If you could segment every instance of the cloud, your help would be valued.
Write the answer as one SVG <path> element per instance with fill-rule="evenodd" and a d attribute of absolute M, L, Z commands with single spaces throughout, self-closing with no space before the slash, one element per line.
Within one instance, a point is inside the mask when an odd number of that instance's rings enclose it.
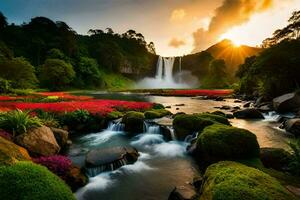
<path fill-rule="evenodd" d="M 253 14 L 265 11 L 271 8 L 275 0 L 224 0 L 221 6 L 216 9 L 214 15 L 211 19 L 209 24 L 208 29 L 200 28 L 193 33 L 194 43 L 194 48 L 193 52 L 197 52 L 202 50 L 217 42 L 220 36 L 232 28 L 248 22 Z"/>
<path fill-rule="evenodd" d="M 177 9 L 173 10 L 171 14 L 170 21 L 175 22 L 180 21 L 184 19 L 186 15 L 186 11 L 183 9 Z"/>
<path fill-rule="evenodd" d="M 169 43 L 170 48 L 171 47 L 178 48 L 185 45 L 186 44 L 185 40 L 176 38 L 172 38 Z"/>

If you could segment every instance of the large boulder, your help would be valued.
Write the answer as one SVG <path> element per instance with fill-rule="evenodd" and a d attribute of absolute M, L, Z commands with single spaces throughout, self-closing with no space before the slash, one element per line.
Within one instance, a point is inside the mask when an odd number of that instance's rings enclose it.
<path fill-rule="evenodd" d="M 0 167 L 0 199 L 3 200 L 67 200 L 76 200 L 70 189 L 59 177 L 53 174 L 44 167 L 34 164 L 30 162 L 18 162 L 11 166 L 4 166 Z"/>
<path fill-rule="evenodd" d="M 250 109 L 246 109 L 238 111 L 237 111 L 233 113 L 234 117 L 241 119 L 264 119 L 264 117 L 260 111 L 256 109 L 252 108 Z"/>
<path fill-rule="evenodd" d="M 279 148 L 272 148 L 266 147 L 268 148 L 261 148 L 260 151 L 260 159 L 265 167 L 268 168 L 272 168 L 276 170 L 282 171 L 286 171 L 288 170 L 288 166 L 290 163 L 292 159 L 292 157 L 290 153 L 283 149 Z"/>
<path fill-rule="evenodd" d="M 122 119 L 122 123 L 126 126 L 124 126 L 125 131 L 129 133 L 130 134 L 142 133 L 144 130 L 144 121 L 145 117 L 143 113 L 131 111 L 125 114 Z"/>
<path fill-rule="evenodd" d="M 9 165 L 14 163 L 17 161 L 24 161 L 31 160 L 31 159 L 26 149 L 25 149 L 2 137 L 0 137 L 0 166 L 3 165 Z"/>
<path fill-rule="evenodd" d="M 224 161 L 212 165 L 208 167 L 205 173 L 204 178 L 204 183 L 202 186 L 200 193 L 201 193 L 200 200 L 263 200 L 296 200 L 296 197 L 292 194 L 286 189 L 274 178 L 263 172 L 258 170 L 241 164 L 236 162 Z"/>
<path fill-rule="evenodd" d="M 191 114 L 193 115 L 184 114 L 176 115 L 176 116 L 173 121 L 173 125 L 177 139 L 180 140 L 184 140 L 187 136 L 192 134 L 196 132 L 200 132 L 206 127 L 211 125 L 215 123 L 219 123 L 228 125 L 231 123 L 225 117 L 218 115 L 206 113 L 201 113 L 203 114 Z"/>
<path fill-rule="evenodd" d="M 60 150 L 60 146 L 58 145 L 54 135 L 50 128 L 49 128 L 45 126 L 40 126 L 42 127 L 32 128 L 30 129 L 25 133 L 16 137 L 16 142 L 21 146 L 25 147 L 30 153 L 43 156 L 48 156 L 57 154 Z"/>
<path fill-rule="evenodd" d="M 197 141 L 197 159 L 205 163 L 205 165 L 224 160 L 232 160 L 247 159 L 257 157 L 259 157 L 259 145 L 257 141 L 256 135 L 247 130 L 233 127 L 219 124 L 215 124 L 205 128 L 198 138 Z"/>
<path fill-rule="evenodd" d="M 61 148 L 65 147 L 67 145 L 69 136 L 69 132 L 65 130 L 57 128 L 51 127 L 50 128 L 53 133 L 58 144 Z"/>
<path fill-rule="evenodd" d="M 300 108 L 300 94 L 299 92 L 297 93 L 290 93 L 277 97 L 273 99 L 273 106 L 276 111 L 281 113 L 290 112 L 294 111 Z"/>
<path fill-rule="evenodd" d="M 135 148 L 131 147 L 113 147 L 109 148 L 101 149 L 96 149 L 92 150 L 87 154 L 85 162 L 87 171 L 90 176 L 95 176 L 100 173 L 106 171 L 110 171 L 115 170 L 122 166 L 126 164 L 131 164 L 137 161 L 139 154 Z"/>
<path fill-rule="evenodd" d="M 295 118 L 293 119 L 289 119 L 284 122 L 284 124 L 285 130 L 295 135 L 296 136 L 300 136 L 300 118 Z"/>

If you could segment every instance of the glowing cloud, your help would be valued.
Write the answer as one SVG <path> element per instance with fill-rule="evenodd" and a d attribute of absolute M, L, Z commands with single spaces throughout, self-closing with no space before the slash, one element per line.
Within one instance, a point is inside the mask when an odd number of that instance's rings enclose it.
<path fill-rule="evenodd" d="M 193 52 L 197 52 L 202 50 L 208 47 L 214 43 L 217 42 L 220 36 L 232 28 L 248 22 L 253 15 L 260 12 L 263 12 L 271 8 L 274 0 L 224 0 L 221 6 L 216 9 L 213 17 L 212 17 L 207 30 L 203 28 L 198 29 L 197 31 L 193 33 L 194 43 L 194 48 Z"/>
<path fill-rule="evenodd" d="M 183 9 L 177 9 L 173 10 L 171 14 L 170 21 L 175 22 L 180 21 L 184 19 L 186 15 L 186 11 Z"/>
<path fill-rule="evenodd" d="M 169 43 L 169 46 L 176 48 L 178 48 L 182 46 L 186 45 L 186 44 L 185 40 L 176 38 L 172 38 Z"/>

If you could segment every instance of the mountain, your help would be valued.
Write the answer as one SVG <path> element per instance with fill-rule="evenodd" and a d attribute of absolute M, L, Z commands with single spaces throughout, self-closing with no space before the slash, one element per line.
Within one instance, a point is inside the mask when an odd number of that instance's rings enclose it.
<path fill-rule="evenodd" d="M 220 59 L 224 59 L 227 66 L 229 72 L 234 73 L 237 69 L 240 64 L 244 63 L 245 59 L 245 58 L 253 56 L 258 54 L 263 50 L 260 48 L 247 46 L 245 45 L 238 46 L 234 45 L 232 41 L 227 39 L 225 39 L 210 47 L 205 51 L 209 52 L 214 58 Z"/>

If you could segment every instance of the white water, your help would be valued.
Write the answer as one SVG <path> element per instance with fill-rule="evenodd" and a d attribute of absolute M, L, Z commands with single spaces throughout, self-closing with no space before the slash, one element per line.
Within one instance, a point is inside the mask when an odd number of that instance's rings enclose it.
<path fill-rule="evenodd" d="M 181 70 L 182 66 L 181 65 L 181 57 L 179 60 L 179 72 L 174 76 L 180 76 L 177 82 L 173 76 L 173 70 L 175 59 L 175 57 L 170 57 L 168 58 L 159 56 L 156 69 L 156 74 L 154 78 L 147 77 L 142 80 L 137 84 L 137 88 L 143 88 L 147 89 L 152 88 L 189 88 L 193 86 L 183 82 L 181 77 L 180 74 L 182 73 Z"/>

